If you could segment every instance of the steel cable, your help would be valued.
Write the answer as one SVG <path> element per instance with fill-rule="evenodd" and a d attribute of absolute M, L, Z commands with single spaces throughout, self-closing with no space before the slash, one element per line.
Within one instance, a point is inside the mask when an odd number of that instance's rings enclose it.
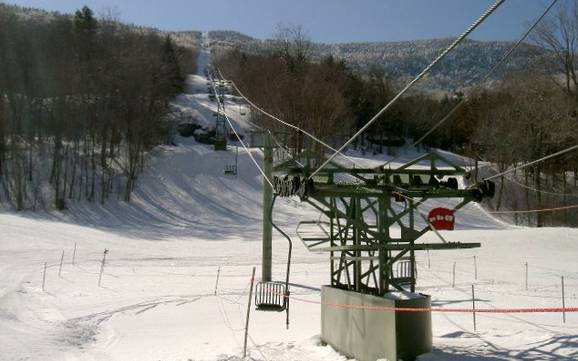
<path fill-rule="evenodd" d="M 244 99 L 253 107 L 260 112 L 268 117 L 281 123 L 297 131 L 302 133 L 325 147 L 334 152 L 338 150 L 333 147 L 307 131 L 300 128 L 277 117 L 261 108 L 244 95 L 241 91 L 237 86 L 233 80 L 231 83 L 240 96 Z M 343 154 L 339 154 L 358 167 L 363 167 L 359 162 Z"/>
<path fill-rule="evenodd" d="M 509 169 L 505 171 L 489 177 L 483 178 L 483 181 L 494 179 L 513 172 L 517 170 L 525 168 L 536 164 L 544 161 L 561 155 L 569 152 L 573 150 L 578 149 L 578 145 L 574 145 L 558 152 L 551 154 L 530 162 L 525 163 L 519 166 Z"/>
<path fill-rule="evenodd" d="M 499 7 L 506 0 L 496 0 L 474 23 L 469 26 L 467 30 L 463 33 L 431 63 L 407 85 L 385 106 L 371 119 L 348 140 L 320 166 L 310 175 L 310 179 L 328 164 L 350 144 L 361 134 L 366 130 L 382 115 L 388 110 L 409 90 L 420 80 L 431 71 L 432 68 L 436 65 L 450 52 L 458 45 Z"/>
<path fill-rule="evenodd" d="M 478 86 L 487 80 L 499 67 L 503 65 L 506 61 L 530 34 L 534 29 L 538 25 L 551 9 L 556 4 L 558 0 L 553 0 L 552 2 L 545 10 L 542 14 L 523 35 L 514 46 L 510 48 L 507 53 L 479 80 Z M 464 98 L 453 107 L 447 115 L 443 118 L 421 137 L 410 146 L 414 147 L 418 145 L 455 114 L 455 112 L 461 108 L 466 102 L 466 98 Z M 399 158 L 399 156 L 397 156 L 380 166 L 384 167 L 388 165 Z"/>

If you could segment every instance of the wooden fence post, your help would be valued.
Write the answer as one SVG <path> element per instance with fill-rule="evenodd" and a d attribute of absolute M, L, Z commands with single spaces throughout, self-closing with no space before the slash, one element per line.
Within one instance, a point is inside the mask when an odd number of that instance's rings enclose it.
<path fill-rule="evenodd" d="M 101 262 L 101 266 L 99 276 L 98 285 L 100 288 L 101 284 L 102 278 L 104 270 L 106 260 L 106 256 L 108 252 L 108 251 L 106 248 L 103 253 L 103 257 Z"/>
<path fill-rule="evenodd" d="M 44 266 L 44 268 L 42 284 L 42 291 L 45 291 L 46 274 L 47 272 L 47 264 L 45 261 Z"/>
<path fill-rule="evenodd" d="M 476 311 L 475 298 L 475 291 L 473 283 L 471 287 L 472 291 L 472 303 L 473 313 L 472 311 L 473 317 L 473 321 L 474 331 L 478 330 L 477 329 L 476 318 L 476 314 L 475 309 Z"/>
<path fill-rule="evenodd" d="M 219 264 L 217 275 L 216 282 L 215 286 L 214 295 L 217 295 L 218 286 L 220 271 L 220 266 Z"/>
<path fill-rule="evenodd" d="M 247 309 L 246 321 L 245 330 L 244 343 L 243 358 L 246 358 L 247 344 L 248 334 L 249 322 L 251 305 L 252 299 L 252 295 L 254 282 L 256 267 L 253 267 L 251 280 L 251 284 L 249 292 L 248 306 Z"/>
<path fill-rule="evenodd" d="M 61 256 L 59 267 L 58 277 L 60 278 L 61 277 L 61 273 L 63 264 L 64 255 L 64 251 L 63 249 Z"/>
<path fill-rule="evenodd" d="M 72 265 L 75 265 L 75 261 L 77 248 L 77 242 L 75 242 L 74 247 L 72 259 Z"/>
<path fill-rule="evenodd" d="M 525 262 L 525 289 L 528 290 L 528 262 Z"/>
<path fill-rule="evenodd" d="M 455 288 L 456 269 L 456 262 L 453 263 L 452 280 L 452 287 Z"/>
<path fill-rule="evenodd" d="M 562 311 L 563 317 L 563 323 L 566 323 L 566 313 L 565 308 L 566 310 L 565 301 L 565 291 L 564 276 L 561 276 L 562 295 L 562 305 L 563 313 Z"/>

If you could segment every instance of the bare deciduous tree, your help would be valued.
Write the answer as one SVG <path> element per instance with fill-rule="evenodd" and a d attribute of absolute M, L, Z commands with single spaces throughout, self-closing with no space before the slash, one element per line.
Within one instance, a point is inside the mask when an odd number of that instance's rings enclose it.
<path fill-rule="evenodd" d="M 578 79 L 577 72 L 578 64 L 577 60 L 578 46 L 578 0 L 569 0 L 561 2 L 556 13 L 542 21 L 535 30 L 532 38 L 536 44 L 552 51 L 553 57 L 547 64 L 558 70 L 563 77 L 562 88 L 565 93 L 575 99 L 578 107 Z M 559 79 L 555 79 L 555 84 L 560 84 Z M 558 76 L 557 72 L 552 72 L 556 78 Z"/>
<path fill-rule="evenodd" d="M 113 191 L 114 179 L 125 179 L 124 198 L 129 200 L 146 152 L 156 145 L 165 142 L 167 130 L 163 118 L 169 110 L 169 103 L 184 87 L 184 72 L 192 70 L 194 55 L 191 50 L 179 47 L 169 38 L 118 23 L 112 16 L 98 20 L 89 8 L 84 7 L 72 16 L 58 15 L 42 20 L 19 15 L 18 8 L 0 4 L 0 122 L 0 175 L 1 203 L 14 205 L 16 209 L 34 208 L 42 204 L 52 203 L 57 209 L 64 209 L 69 199 L 85 199 L 105 202 Z"/>

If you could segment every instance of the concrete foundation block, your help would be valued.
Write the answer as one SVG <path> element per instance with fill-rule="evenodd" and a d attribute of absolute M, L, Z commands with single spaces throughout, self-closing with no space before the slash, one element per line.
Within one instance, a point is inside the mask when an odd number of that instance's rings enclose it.
<path fill-rule="evenodd" d="M 382 360 L 395 361 L 400 360 L 409 361 L 424 353 L 432 352 L 432 337 L 431 312 L 398 312 L 367 309 L 363 307 L 431 308 L 431 296 L 420 294 L 404 294 L 396 292 L 380 297 L 324 286 L 322 290 L 322 315 L 321 319 L 322 327 L 321 340 L 347 356 L 355 358 L 360 361 L 371 361 Z"/>

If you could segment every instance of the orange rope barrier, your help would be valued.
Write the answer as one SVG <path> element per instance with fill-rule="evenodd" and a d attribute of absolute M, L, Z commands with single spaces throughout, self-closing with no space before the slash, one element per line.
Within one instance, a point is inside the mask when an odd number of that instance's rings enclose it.
<path fill-rule="evenodd" d="M 537 209 L 530 210 L 508 211 L 490 211 L 486 213 L 495 214 L 504 214 L 525 213 L 533 213 L 548 212 L 552 212 L 561 210 L 574 209 L 578 208 L 578 205 L 572 205 L 568 206 L 558 207 L 553 208 Z"/>
<path fill-rule="evenodd" d="M 372 306 L 348 304 L 338 304 L 312 300 L 292 296 L 288 296 L 293 300 L 305 303 L 316 304 L 336 308 L 362 309 L 376 311 L 403 312 L 426 312 L 449 313 L 521 313 L 548 313 L 571 312 L 578 312 L 578 307 L 558 308 L 474 308 L 439 308 L 434 307 L 430 308 L 410 308 L 398 307 Z"/>

